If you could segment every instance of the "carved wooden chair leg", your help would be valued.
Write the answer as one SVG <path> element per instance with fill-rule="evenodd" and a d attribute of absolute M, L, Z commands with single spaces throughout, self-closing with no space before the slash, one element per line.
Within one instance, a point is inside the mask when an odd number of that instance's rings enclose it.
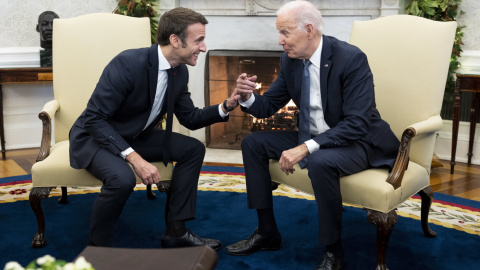
<path fill-rule="evenodd" d="M 161 192 L 166 192 L 164 193 L 170 192 L 171 186 L 171 180 L 168 180 L 164 181 L 160 181 L 160 182 L 155 185 L 157 185 L 157 189 Z"/>
<path fill-rule="evenodd" d="M 429 238 L 435 238 L 436 236 L 436 232 L 430 229 L 428 222 L 428 219 L 429 213 L 433 199 L 433 191 L 430 185 L 424 189 L 419 192 L 419 194 L 421 197 L 421 223 L 423 231 L 425 236 Z"/>
<path fill-rule="evenodd" d="M 152 189 L 151 184 L 148 184 L 147 187 L 146 191 L 148 199 L 152 200 L 156 198 L 156 194 L 153 193 Z"/>
<path fill-rule="evenodd" d="M 377 231 L 377 265 L 376 270 L 388 270 L 386 263 L 386 253 L 390 237 L 394 227 L 398 220 L 397 214 L 395 209 L 388 213 L 384 213 L 369 209 L 363 209 L 367 211 L 367 217 L 369 222 L 376 225 Z"/>
<path fill-rule="evenodd" d="M 34 236 L 31 245 L 34 248 L 41 248 L 45 246 L 46 242 L 44 237 L 45 227 L 45 221 L 43 211 L 41 205 L 41 200 L 48 198 L 50 192 L 53 187 L 33 187 L 29 195 L 29 199 L 30 205 L 36 217 L 38 225 L 38 232 Z"/>
<path fill-rule="evenodd" d="M 68 196 L 67 187 L 61 187 L 62 194 L 58 201 L 61 204 L 67 204 L 68 201 L 67 194 Z"/>

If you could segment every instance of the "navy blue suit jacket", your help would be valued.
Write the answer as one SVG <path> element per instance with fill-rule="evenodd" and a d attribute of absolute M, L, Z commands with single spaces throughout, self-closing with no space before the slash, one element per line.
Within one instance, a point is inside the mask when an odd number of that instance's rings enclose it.
<path fill-rule="evenodd" d="M 312 138 L 323 148 L 342 147 L 358 141 L 374 146 L 373 150 L 369 152 L 369 162 L 372 167 L 386 166 L 392 167 L 398 151 L 399 142 L 387 123 L 382 119 L 376 107 L 375 100 L 373 77 L 365 54 L 356 47 L 333 37 L 323 35 L 323 44 L 320 67 L 320 81 L 322 105 L 325 120 L 330 129 Z M 263 95 L 255 94 L 255 101 L 250 108 L 241 107 L 243 110 L 258 118 L 265 118 L 272 115 L 288 103 L 291 98 L 300 109 L 301 90 L 303 67 L 303 60 L 289 58 L 285 52 L 281 58 L 281 67 L 277 78 Z"/>
<path fill-rule="evenodd" d="M 106 66 L 92 95 L 85 110 L 74 124 L 70 132 L 70 163 L 73 168 L 80 169 L 88 167 L 95 153 L 102 147 L 108 149 L 112 154 L 116 155 L 129 147 L 131 142 L 140 136 L 146 136 L 152 131 L 156 124 L 166 112 L 166 106 L 162 106 L 161 112 L 149 127 L 143 130 L 151 112 L 156 91 L 159 65 L 158 54 L 158 45 L 154 44 L 149 48 L 127 50 L 119 54 Z M 180 123 L 187 128 L 193 130 L 218 122 L 227 121 L 228 117 L 222 118 L 218 111 L 218 104 L 201 109 L 195 107 L 187 87 L 189 76 L 186 65 L 182 64 L 175 68 L 175 77 L 173 86 L 174 96 L 174 113 Z"/>

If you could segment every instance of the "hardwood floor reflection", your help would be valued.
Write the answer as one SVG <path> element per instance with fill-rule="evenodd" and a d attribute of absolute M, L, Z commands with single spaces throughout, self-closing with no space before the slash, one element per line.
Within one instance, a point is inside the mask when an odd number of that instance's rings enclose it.
<path fill-rule="evenodd" d="M 440 163 L 444 166 L 439 168 L 435 168 L 431 170 L 431 174 L 430 181 L 433 191 L 441 193 L 460 197 L 473 200 L 480 201 L 480 165 L 471 165 L 456 162 L 454 174 L 450 174 L 450 166 L 449 161 L 441 160 Z"/>
<path fill-rule="evenodd" d="M 464 163 L 457 163 L 455 167 L 455 172 L 452 176 L 450 173 L 450 166 L 449 161 L 444 160 L 440 160 L 440 163 L 444 166 L 432 169 L 431 174 L 431 185 L 434 192 L 436 192 L 460 197 L 473 200 L 480 201 L 480 165 L 468 165 Z M 7 160 L 0 160 L 0 177 L 5 177 L 28 174 L 31 174 L 31 167 L 35 162 L 38 152 L 38 148 L 29 149 L 11 150 L 7 151 Z M 239 164 L 208 163 L 207 165 L 239 166 Z"/>
<path fill-rule="evenodd" d="M 6 153 L 6 160 L 2 160 L 0 156 L 0 178 L 20 175 L 31 174 L 31 169 L 32 165 L 36 162 L 36 158 L 38 154 L 38 148 L 32 148 L 30 149 L 8 150 Z"/>

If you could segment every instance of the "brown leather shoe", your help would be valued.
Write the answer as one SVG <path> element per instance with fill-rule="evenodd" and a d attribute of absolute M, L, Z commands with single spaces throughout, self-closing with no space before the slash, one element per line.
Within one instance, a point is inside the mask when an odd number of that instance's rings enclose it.
<path fill-rule="evenodd" d="M 317 265 L 315 269 L 318 270 L 342 270 L 346 269 L 346 265 L 344 261 L 336 258 L 335 257 L 332 253 L 328 252 L 324 255 L 324 256 L 321 263 Z"/>
<path fill-rule="evenodd" d="M 281 248 L 281 236 L 279 233 L 276 237 L 270 238 L 265 237 L 260 235 L 257 228 L 251 236 L 244 240 L 238 242 L 232 245 L 226 247 L 227 254 L 238 256 L 242 256 L 249 255 L 261 250 L 271 250 L 269 251 L 278 250 Z"/>

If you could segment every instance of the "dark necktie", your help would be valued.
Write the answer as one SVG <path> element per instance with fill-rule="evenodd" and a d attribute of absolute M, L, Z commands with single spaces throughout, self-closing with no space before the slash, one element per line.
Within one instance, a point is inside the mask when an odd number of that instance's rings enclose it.
<path fill-rule="evenodd" d="M 173 93 L 174 89 L 173 88 L 173 82 L 175 73 L 173 68 L 167 69 L 168 80 L 166 92 L 167 115 L 166 126 L 166 131 L 163 146 L 163 162 L 166 167 L 170 159 L 170 140 L 172 131 L 173 115 L 174 102 Z"/>
<path fill-rule="evenodd" d="M 308 68 L 311 63 L 309 60 L 305 60 L 302 78 L 301 98 L 300 103 L 299 123 L 298 140 L 299 145 L 310 139 L 311 139 L 310 130 L 310 109 L 309 111 L 310 103 L 310 76 Z M 305 158 L 299 162 L 300 167 L 303 168 L 307 165 L 307 158 Z"/>

